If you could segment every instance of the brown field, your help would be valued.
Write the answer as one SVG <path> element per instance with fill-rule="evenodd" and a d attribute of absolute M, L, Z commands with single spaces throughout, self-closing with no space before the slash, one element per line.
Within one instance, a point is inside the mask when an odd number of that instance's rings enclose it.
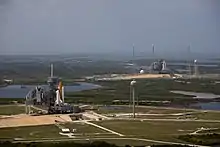
<path fill-rule="evenodd" d="M 57 122 L 55 121 L 62 122 L 67 122 L 72 121 L 68 115 L 49 115 L 35 116 L 31 116 L 23 114 L 19 115 L 15 115 L 8 117 L 0 118 L 0 128 L 11 127 L 29 126 L 45 125 L 54 124 Z"/>
<path fill-rule="evenodd" d="M 153 78 L 170 78 L 170 75 L 168 74 L 137 74 L 135 75 L 128 75 L 123 78 L 128 79 L 138 79 Z"/>

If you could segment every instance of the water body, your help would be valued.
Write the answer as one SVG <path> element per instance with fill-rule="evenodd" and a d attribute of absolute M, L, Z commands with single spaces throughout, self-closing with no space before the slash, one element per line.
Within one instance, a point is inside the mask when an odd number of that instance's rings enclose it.
<path fill-rule="evenodd" d="M 180 63 L 176 62 L 178 63 L 170 63 L 167 65 L 174 66 L 189 66 L 189 63 L 185 63 L 179 62 Z M 216 64 L 199 64 L 196 66 L 203 67 L 217 67 L 220 65 Z"/>
<path fill-rule="evenodd" d="M 220 95 L 216 95 L 211 93 L 201 93 L 197 92 L 183 91 L 170 91 L 171 93 L 180 94 L 184 95 L 193 96 L 193 98 L 198 99 L 212 99 L 219 98 L 220 96 Z"/>
<path fill-rule="evenodd" d="M 196 107 L 201 109 L 204 110 L 220 110 L 220 102 L 210 102 L 208 103 L 199 103 L 191 105 L 192 107 Z"/>
<path fill-rule="evenodd" d="M 33 89 L 38 85 L 25 85 L 24 84 L 25 88 L 21 88 L 21 85 L 8 85 L 10 86 L 0 88 L 0 98 L 25 98 L 26 94 L 32 89 Z M 79 85 L 71 85 L 65 86 L 65 92 L 74 92 L 86 90 L 96 89 L 102 87 L 99 85 L 97 85 L 89 83 L 79 83 Z M 43 86 L 43 87 L 48 85 L 40 85 Z"/>

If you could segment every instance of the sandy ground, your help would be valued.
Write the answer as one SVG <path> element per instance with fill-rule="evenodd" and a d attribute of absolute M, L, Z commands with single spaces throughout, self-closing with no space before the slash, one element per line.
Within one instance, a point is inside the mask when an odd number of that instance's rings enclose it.
<path fill-rule="evenodd" d="M 115 77 L 107 78 L 100 78 L 97 80 L 101 80 L 101 81 L 103 80 L 105 81 L 108 80 L 106 81 L 111 80 L 124 80 L 139 79 L 143 79 L 158 78 L 170 78 L 172 77 L 168 74 L 135 74 L 131 75 L 123 75 Z"/>
<path fill-rule="evenodd" d="M 6 118 L 0 118 L 0 128 L 11 127 L 27 126 L 31 126 L 44 125 L 54 124 L 57 122 L 55 121 L 62 122 L 68 122 L 72 121 L 70 117 L 67 115 L 49 115 L 35 116 L 31 116 L 24 114 L 20 114 L 22 115 L 16 115 Z"/>
<path fill-rule="evenodd" d="M 135 75 L 128 75 L 122 78 L 129 79 L 138 79 L 153 78 L 170 78 L 170 75 L 168 74 L 139 74 Z"/>

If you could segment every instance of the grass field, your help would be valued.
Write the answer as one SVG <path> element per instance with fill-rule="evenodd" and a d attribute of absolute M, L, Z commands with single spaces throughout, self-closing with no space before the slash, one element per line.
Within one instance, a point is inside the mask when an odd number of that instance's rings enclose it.
<path fill-rule="evenodd" d="M 193 132 L 202 127 L 207 128 L 220 128 L 220 123 L 214 123 L 192 122 L 179 122 L 169 121 L 165 122 L 155 121 L 136 121 L 132 120 L 128 121 L 122 120 L 110 120 L 108 121 L 99 121 L 94 123 L 102 126 L 117 132 L 123 134 L 125 138 L 143 138 L 155 140 L 184 143 L 183 140 L 178 139 L 178 136 L 188 134 Z M 46 125 L 44 126 L 26 127 L 8 128 L 4 128 L 0 129 L 0 140 L 9 140 L 15 138 L 19 138 L 35 140 L 44 139 L 57 139 L 68 138 L 67 136 L 63 136 L 58 133 L 62 131 L 57 126 L 53 125 Z M 59 125 L 65 128 L 69 128 L 71 132 L 73 128 L 76 129 L 75 135 L 73 136 L 80 138 L 97 138 L 102 137 L 100 138 L 111 137 L 116 138 L 120 137 L 110 133 L 95 127 L 86 124 L 76 123 L 68 123 Z M 126 140 L 120 139 L 122 140 L 110 139 L 102 139 L 102 141 L 106 141 L 112 143 L 123 146 L 127 144 L 132 145 L 151 145 L 156 143 L 142 141 Z M 91 142 L 96 140 L 91 139 L 91 140 L 78 141 L 81 142 Z M 220 130 L 215 130 L 218 132 Z"/>
<path fill-rule="evenodd" d="M 145 118 L 152 119 L 150 118 L 161 119 L 166 119 L 171 118 L 169 119 L 186 118 L 192 118 L 210 120 L 220 120 L 220 110 L 219 112 L 215 111 L 204 111 L 192 109 L 182 109 L 174 108 L 156 107 L 146 106 L 142 106 L 140 107 L 136 107 L 135 112 L 137 113 L 156 114 L 164 114 L 164 116 L 155 115 L 137 116 L 137 117 L 141 118 Z M 97 111 L 96 109 L 96 112 L 100 114 L 103 114 L 111 116 L 111 114 L 122 113 L 132 113 L 132 108 L 128 106 L 124 106 L 122 105 L 120 106 L 99 106 Z M 191 114 L 185 115 L 184 113 L 193 113 Z M 181 114 L 182 112 L 182 115 L 171 115 L 174 114 Z"/>
<path fill-rule="evenodd" d="M 76 132 L 73 134 L 76 134 L 76 136 L 81 137 L 85 136 L 87 137 L 102 136 L 115 136 L 114 134 L 107 132 L 106 131 L 84 123 L 66 123 L 61 126 L 63 126 L 70 129 L 71 130 L 76 129 Z"/>
<path fill-rule="evenodd" d="M 115 144 L 119 146 L 123 147 L 127 145 L 134 146 L 148 146 L 157 144 L 158 146 L 158 143 L 147 142 L 145 141 L 135 140 L 129 139 L 131 140 L 127 139 L 120 139 L 122 140 L 116 139 L 118 140 L 114 139 L 110 140 L 109 139 L 107 140 L 101 140 L 111 144 Z"/>
<path fill-rule="evenodd" d="M 102 140 L 98 139 L 83 140 L 79 141 L 73 141 L 76 143 L 89 143 L 97 141 L 104 141 L 110 144 L 114 144 L 121 147 L 125 147 L 126 145 L 133 146 L 137 146 L 135 147 L 141 146 L 139 147 L 144 146 L 156 145 L 154 144 L 158 145 L 158 143 L 155 143 L 143 141 L 130 139 L 123 139 L 117 138 L 119 139 L 100 139 Z"/>
<path fill-rule="evenodd" d="M 42 126 L 33 126 L 21 127 L 5 128 L 1 128 L 0 131 L 0 139 L 18 138 L 31 139 L 54 138 L 66 138 L 66 136 L 63 136 L 58 133 L 62 130 L 58 127 L 54 125 L 44 125 Z M 100 135 L 96 133 L 101 133 L 101 135 L 108 136 L 114 136 L 114 135 L 95 127 L 87 125 L 88 124 L 69 123 L 65 123 L 67 124 L 59 124 L 64 128 L 69 128 L 72 133 L 73 128 L 74 129 L 76 129 L 76 132 L 73 132 L 79 137 L 93 137 L 99 135 L 100 137 Z"/>
<path fill-rule="evenodd" d="M 200 131 L 199 134 L 210 133 L 220 133 L 220 127 L 219 129 L 207 130 Z"/>
<path fill-rule="evenodd" d="M 0 137 L 1 139 L 12 138 L 23 138 L 27 139 L 41 138 L 46 138 L 61 137 L 61 135 L 59 135 L 59 131 L 61 131 L 54 125 L 45 125 L 43 126 L 29 126 L 25 127 L 7 128 L 1 128 L 0 131 Z"/>
<path fill-rule="evenodd" d="M 70 129 L 71 130 L 76 129 L 77 131 L 77 133 L 105 133 L 107 132 L 100 129 L 96 128 L 92 126 L 87 125 L 89 124 L 81 123 L 66 123 L 61 125 L 63 126 Z"/>
<path fill-rule="evenodd" d="M 215 111 L 203 111 L 195 110 L 193 114 L 189 115 L 187 115 L 193 117 L 197 119 L 210 120 L 220 120 L 220 110 L 219 112 Z"/>
<path fill-rule="evenodd" d="M 157 114 L 170 114 L 177 113 L 192 112 L 196 110 L 189 110 L 185 109 L 187 110 L 181 109 L 164 108 L 156 107 L 137 107 L 135 108 L 136 112 L 142 113 Z M 128 106 L 124 106 L 123 105 L 119 106 L 102 106 L 98 107 L 98 110 L 96 112 L 103 114 L 116 113 L 130 113 L 132 112 L 132 108 Z"/>
<path fill-rule="evenodd" d="M 22 98 L 2 98 L 1 96 L 0 101 L 0 105 L 10 105 L 15 103 L 16 102 L 21 104 L 22 102 L 24 105 L 24 99 Z"/>
<path fill-rule="evenodd" d="M 220 111 L 218 112 L 212 112 L 211 111 L 204 113 L 196 114 L 196 117 L 199 119 L 205 119 L 216 120 L 220 120 Z"/>
<path fill-rule="evenodd" d="M 220 144 L 220 134 L 198 134 L 200 135 L 196 134 L 198 135 L 183 135 L 179 136 L 179 139 L 183 140 L 187 142 L 189 142 L 193 144 L 196 144 L 210 146 L 214 146 L 218 147 Z"/>
<path fill-rule="evenodd" d="M 198 128 L 204 127 L 207 128 L 220 128 L 220 123 L 213 123 L 193 122 L 169 122 L 149 121 L 150 122 L 145 121 L 141 122 L 142 121 L 125 121 L 121 120 L 123 121 L 110 121 L 94 122 L 102 126 L 113 130 L 124 135 L 132 137 L 145 138 L 158 140 L 169 141 L 176 141 L 180 142 L 181 141 L 176 138 L 180 135 L 184 135 L 185 134 L 194 132 Z"/>
<path fill-rule="evenodd" d="M 189 96 L 178 94 L 171 93 L 170 91 L 175 90 L 202 92 L 220 94 L 219 92 L 220 84 L 215 84 L 213 80 L 200 79 L 182 80 L 178 81 L 165 79 L 146 79 L 144 80 L 137 80 L 136 89 L 136 97 L 138 97 L 140 101 L 143 100 L 153 101 L 151 102 L 143 102 L 143 105 L 166 106 L 181 106 L 186 107 L 193 103 L 197 103 L 198 101 L 202 102 L 206 100 L 198 100 L 191 98 L 194 96 Z M 70 92 L 66 94 L 67 102 L 74 103 L 101 104 L 99 103 L 106 104 L 113 104 L 113 100 L 129 100 L 130 94 L 130 81 L 109 81 L 105 82 L 94 82 L 102 86 L 102 88 L 98 89 L 84 91 L 78 92 Z M 168 101 L 171 103 L 161 103 L 157 101 Z M 124 104 L 127 102 L 120 102 L 114 104 Z M 74 97 L 74 99 L 70 98 Z"/>
<path fill-rule="evenodd" d="M 0 115 L 13 115 L 18 114 L 25 113 L 25 107 L 24 106 L 14 105 L 0 105 Z"/>

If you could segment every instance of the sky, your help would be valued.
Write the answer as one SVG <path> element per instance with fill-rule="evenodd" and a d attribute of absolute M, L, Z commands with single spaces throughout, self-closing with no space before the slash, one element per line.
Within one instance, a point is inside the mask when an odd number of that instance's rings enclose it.
<path fill-rule="evenodd" d="M 61 54 L 84 53 L 110 53 L 127 54 L 132 52 L 132 44 L 135 44 L 135 51 L 139 53 L 150 53 L 152 44 L 155 44 L 155 53 L 168 54 L 175 52 L 180 53 L 187 52 L 187 48 L 190 44 L 191 52 L 220 54 L 220 0 L 0 0 L 0 54 Z"/>

